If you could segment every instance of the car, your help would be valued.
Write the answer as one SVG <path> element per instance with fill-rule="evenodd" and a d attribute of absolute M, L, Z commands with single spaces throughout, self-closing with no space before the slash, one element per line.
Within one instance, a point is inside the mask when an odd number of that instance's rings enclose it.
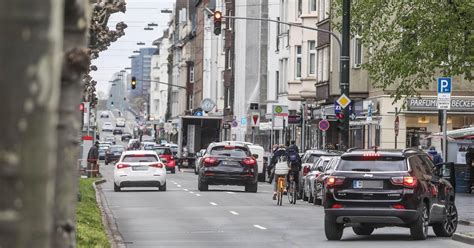
<path fill-rule="evenodd" d="M 113 134 L 116 135 L 122 135 L 123 133 L 124 132 L 120 129 L 117 129 L 117 128 L 113 130 Z"/>
<path fill-rule="evenodd" d="M 105 136 L 105 141 L 112 145 L 115 144 L 116 144 L 116 138 L 113 136 L 107 136 L 106 138 Z"/>
<path fill-rule="evenodd" d="M 211 143 L 208 147 L 200 165 L 198 177 L 198 190 L 207 192 L 209 185 L 233 185 L 244 186 L 246 192 L 257 192 L 258 184 L 258 165 L 256 160 L 252 155 L 247 145 L 243 144 L 233 143 L 225 141 L 226 142 L 217 142 Z"/>
<path fill-rule="evenodd" d="M 126 125 L 126 120 L 123 118 L 117 118 L 116 121 L 116 127 L 125 127 Z"/>
<path fill-rule="evenodd" d="M 127 151 L 123 152 L 119 160 L 114 167 L 114 192 L 120 192 L 123 187 L 157 187 L 161 191 L 166 191 L 166 170 L 165 166 L 161 161 L 155 151 Z"/>
<path fill-rule="evenodd" d="M 105 160 L 106 152 L 109 148 L 109 146 L 100 146 L 100 144 L 98 150 L 99 156 L 99 160 Z"/>
<path fill-rule="evenodd" d="M 201 149 L 200 151 L 196 153 L 196 160 L 194 170 L 195 174 L 198 175 L 199 170 L 199 166 L 202 161 L 202 157 L 205 155 L 206 151 L 206 149 Z"/>
<path fill-rule="evenodd" d="M 325 167 L 332 157 L 330 156 L 321 156 L 313 165 L 310 169 L 310 172 L 309 172 L 304 176 L 303 181 L 303 194 L 302 198 L 304 201 L 308 201 L 309 203 L 313 203 L 314 199 L 313 194 L 313 183 L 316 177 L 317 178 L 321 173 L 321 168 Z"/>
<path fill-rule="evenodd" d="M 106 165 L 113 162 L 118 160 L 125 149 L 124 148 L 122 145 L 114 145 L 107 149 L 105 156 L 105 163 Z"/>
<path fill-rule="evenodd" d="M 432 226 L 434 233 L 440 237 L 451 237 L 457 228 L 458 213 L 456 209 L 454 188 L 446 178 L 454 176 L 454 168 L 450 169 L 448 173 L 444 173 L 443 167 L 453 166 L 450 164 L 444 164 L 434 165 L 427 153 L 417 149 L 391 150 L 375 150 L 350 149 L 340 157 L 333 173 L 325 179 L 324 204 L 325 217 L 324 221 L 325 233 L 327 240 L 340 240 L 345 227 L 351 226 L 356 235 L 370 235 L 374 229 L 389 226 L 409 227 L 412 240 L 423 240 L 427 238 L 429 226 Z"/>
<path fill-rule="evenodd" d="M 304 183 L 303 179 L 306 174 L 310 172 L 311 168 L 318 159 L 322 156 L 337 156 L 341 154 L 341 151 L 327 150 L 310 149 L 312 150 L 307 150 L 302 157 L 302 167 L 299 173 L 299 194 L 302 198 L 304 196 L 303 191 L 304 187 Z"/>
<path fill-rule="evenodd" d="M 337 164 L 340 158 L 340 156 L 333 156 L 335 157 L 331 157 L 331 159 L 327 164 L 318 166 L 317 165 L 317 169 L 322 172 L 309 183 L 312 185 L 311 190 L 313 199 L 313 204 L 316 205 L 322 205 L 324 200 L 323 195 L 324 189 L 324 180 L 334 172 L 335 167 Z"/>
<path fill-rule="evenodd" d="M 104 113 L 103 111 L 100 115 L 100 118 L 109 118 L 109 113 L 104 111 Z"/>
<path fill-rule="evenodd" d="M 102 131 L 105 132 L 112 132 L 113 130 L 113 126 L 111 122 L 104 122 L 102 126 Z"/>
<path fill-rule="evenodd" d="M 149 141 L 146 141 L 142 142 L 141 146 L 142 146 L 144 150 L 154 150 L 154 148 L 158 145 L 154 142 Z"/>
<path fill-rule="evenodd" d="M 173 156 L 170 148 L 163 146 L 156 146 L 155 145 L 154 150 L 158 155 L 163 163 L 165 164 L 167 171 L 169 171 L 173 174 L 175 174 L 176 170 L 176 162 Z"/>
<path fill-rule="evenodd" d="M 121 141 L 130 141 L 128 140 L 132 139 L 132 134 L 129 132 L 123 132 L 121 136 Z"/>
<path fill-rule="evenodd" d="M 258 168 L 258 179 L 260 182 L 264 182 L 265 181 L 266 171 L 266 166 L 264 162 L 264 159 L 265 151 L 263 147 L 259 145 L 251 144 L 252 145 L 248 145 L 248 146 L 253 157 L 257 160 Z"/>

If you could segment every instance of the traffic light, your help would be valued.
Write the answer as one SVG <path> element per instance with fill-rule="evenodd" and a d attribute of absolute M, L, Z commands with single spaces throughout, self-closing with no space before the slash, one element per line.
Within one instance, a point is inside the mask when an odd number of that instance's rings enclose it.
<path fill-rule="evenodd" d="M 221 33 L 221 27 L 222 17 L 222 13 L 219 11 L 215 11 L 213 15 L 214 19 L 214 34 L 216 35 L 220 35 Z"/>
<path fill-rule="evenodd" d="M 82 112 L 84 112 L 84 103 L 80 103 L 79 110 Z"/>
<path fill-rule="evenodd" d="M 338 126 L 339 131 L 341 131 L 345 130 L 345 124 L 344 126 L 345 122 L 345 116 L 343 112 L 342 111 L 338 113 L 337 112 L 336 116 L 338 123 L 337 128 Z"/>
<path fill-rule="evenodd" d="M 136 83 L 137 85 L 136 78 L 137 77 L 132 77 L 131 82 L 131 89 L 136 89 Z"/>

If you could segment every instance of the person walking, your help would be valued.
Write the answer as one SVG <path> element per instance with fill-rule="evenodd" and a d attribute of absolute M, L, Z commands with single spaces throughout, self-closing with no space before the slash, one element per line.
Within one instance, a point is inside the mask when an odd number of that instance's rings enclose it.
<path fill-rule="evenodd" d="M 435 165 L 438 164 L 443 163 L 443 159 L 439 153 L 437 152 L 435 147 L 433 146 L 431 146 L 428 152 L 428 153 L 431 157 L 433 162 Z"/>
<path fill-rule="evenodd" d="M 292 139 L 291 144 L 288 148 L 288 150 L 294 149 L 293 150 L 297 153 L 299 154 L 300 153 L 299 150 L 298 145 L 297 147 L 296 142 L 297 141 L 293 140 Z"/>
<path fill-rule="evenodd" d="M 99 168 L 98 169 L 99 153 L 98 151 L 99 143 L 97 140 L 94 145 L 89 149 L 87 160 L 88 164 L 87 169 L 87 174 L 89 178 L 93 177 L 97 177 Z"/>

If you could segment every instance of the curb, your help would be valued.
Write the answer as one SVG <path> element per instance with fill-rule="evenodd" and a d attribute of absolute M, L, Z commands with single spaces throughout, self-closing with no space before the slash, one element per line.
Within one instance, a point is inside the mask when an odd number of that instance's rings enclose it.
<path fill-rule="evenodd" d="M 109 239 L 111 243 L 111 248 L 124 248 L 126 247 L 121 234 L 118 230 L 117 224 L 113 215 L 106 201 L 106 199 L 102 190 L 101 184 L 105 183 L 106 181 L 105 179 L 101 179 L 94 182 L 93 186 L 96 192 L 96 200 L 98 204 L 100 210 L 102 214 L 102 222 L 103 222 Z"/>
<path fill-rule="evenodd" d="M 472 221 L 460 219 L 458 222 L 458 224 L 469 226 L 474 226 L 474 221 Z"/>
<path fill-rule="evenodd" d="M 474 245 L 474 236 L 472 236 L 462 233 L 455 233 L 454 235 L 453 233 L 452 239 L 454 240 L 468 244 Z"/>

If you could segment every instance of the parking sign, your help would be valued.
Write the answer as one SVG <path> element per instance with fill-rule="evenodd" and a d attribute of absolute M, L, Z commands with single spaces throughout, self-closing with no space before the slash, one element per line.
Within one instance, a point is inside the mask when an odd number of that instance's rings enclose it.
<path fill-rule="evenodd" d="M 438 94 L 443 93 L 448 93 L 450 94 L 452 89 L 451 78 L 447 77 L 441 77 L 443 78 L 438 78 Z"/>
<path fill-rule="evenodd" d="M 452 83 L 451 78 L 447 77 L 442 77 L 437 79 L 437 89 L 438 93 L 437 98 L 437 105 L 438 109 L 443 110 L 450 110 L 451 104 L 451 99 Z"/>

